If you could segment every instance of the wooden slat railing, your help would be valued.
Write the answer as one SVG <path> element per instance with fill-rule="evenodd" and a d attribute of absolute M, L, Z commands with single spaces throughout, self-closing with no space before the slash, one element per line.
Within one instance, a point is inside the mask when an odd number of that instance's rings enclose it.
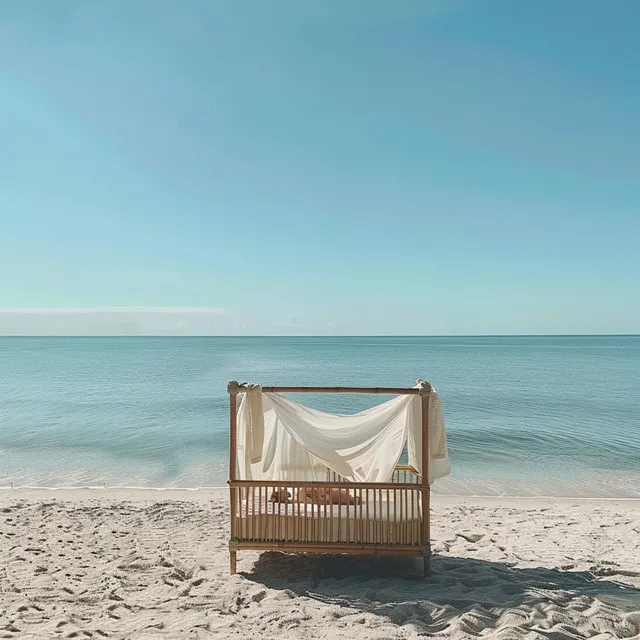
<path fill-rule="evenodd" d="M 237 542 L 305 543 L 329 545 L 333 544 L 394 545 L 409 547 L 423 547 L 422 488 L 416 471 L 408 466 L 399 466 L 394 473 L 394 483 L 349 483 L 335 474 L 327 474 L 332 479 L 326 482 L 230 481 L 230 486 L 235 489 L 236 502 L 232 506 L 232 519 Z M 311 497 L 305 493 L 311 488 Z"/>

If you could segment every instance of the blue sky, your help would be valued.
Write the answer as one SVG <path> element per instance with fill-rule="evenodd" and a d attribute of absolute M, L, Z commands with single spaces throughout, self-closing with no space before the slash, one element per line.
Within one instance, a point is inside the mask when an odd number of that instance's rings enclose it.
<path fill-rule="evenodd" d="M 0 333 L 427 334 L 525 333 L 640 333 L 640 134 L 639 117 L 640 4 L 634 0 L 438 1 L 301 1 L 129 0 L 0 2 Z"/>

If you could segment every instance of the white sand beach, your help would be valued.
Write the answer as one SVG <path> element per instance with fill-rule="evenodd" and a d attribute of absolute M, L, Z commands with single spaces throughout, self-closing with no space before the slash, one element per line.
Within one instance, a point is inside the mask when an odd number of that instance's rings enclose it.
<path fill-rule="evenodd" d="M 277 553 L 240 553 L 238 575 L 229 577 L 227 545 L 228 527 L 227 493 L 223 490 L 44 490 L 8 489 L 0 491 L 0 638 L 291 638 L 409 639 L 418 637 L 563 639 L 576 638 L 640 638 L 640 501 L 452 497 L 436 496 L 433 511 L 433 575 L 426 580 L 420 579 L 418 560 L 288 556 Z"/>

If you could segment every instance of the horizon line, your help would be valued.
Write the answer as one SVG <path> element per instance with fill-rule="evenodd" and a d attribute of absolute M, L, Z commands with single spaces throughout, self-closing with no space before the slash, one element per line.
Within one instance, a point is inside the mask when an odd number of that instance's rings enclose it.
<path fill-rule="evenodd" d="M 503 338 L 514 337 L 640 337 L 640 333 L 543 333 L 539 334 L 513 333 L 504 334 L 496 333 L 480 333 L 476 334 L 195 334 L 191 335 L 181 334 L 65 334 L 0 334 L 0 338 L 458 338 L 499 337 Z"/>

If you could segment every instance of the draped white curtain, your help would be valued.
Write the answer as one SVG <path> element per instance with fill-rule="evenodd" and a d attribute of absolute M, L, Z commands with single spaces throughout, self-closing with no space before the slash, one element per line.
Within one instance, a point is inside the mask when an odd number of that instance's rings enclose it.
<path fill-rule="evenodd" d="M 410 465 L 421 471 L 422 412 L 421 397 L 417 395 L 402 395 L 365 411 L 351 415 L 336 415 L 308 408 L 276 393 L 262 393 L 258 386 L 252 384 L 242 396 L 237 415 L 237 452 L 238 478 L 245 480 L 319 481 L 326 480 L 327 468 L 350 481 L 369 482 L 389 482 L 406 443 Z M 441 402 L 436 393 L 432 391 L 429 404 L 430 448 L 429 483 L 448 474 L 450 470 Z"/>

